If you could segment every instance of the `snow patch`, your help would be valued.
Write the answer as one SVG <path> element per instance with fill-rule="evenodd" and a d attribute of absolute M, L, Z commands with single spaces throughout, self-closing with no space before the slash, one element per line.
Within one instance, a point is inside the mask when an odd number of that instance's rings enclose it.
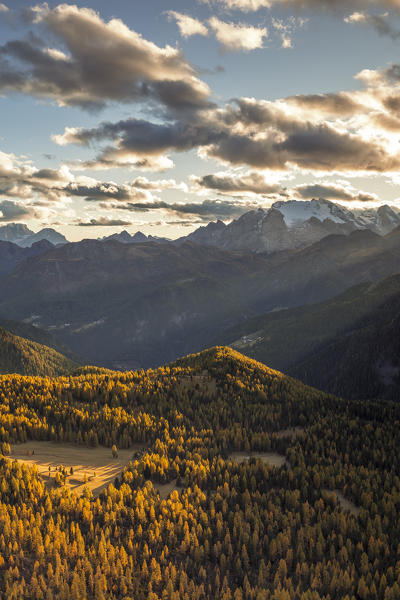
<path fill-rule="evenodd" d="M 303 201 L 291 200 L 289 201 L 279 201 L 273 204 L 272 208 L 279 210 L 283 216 L 286 224 L 289 228 L 305 222 L 314 217 L 323 222 L 326 218 L 336 223 L 340 223 L 353 222 L 352 214 L 348 211 L 326 200 L 319 200 Z"/>

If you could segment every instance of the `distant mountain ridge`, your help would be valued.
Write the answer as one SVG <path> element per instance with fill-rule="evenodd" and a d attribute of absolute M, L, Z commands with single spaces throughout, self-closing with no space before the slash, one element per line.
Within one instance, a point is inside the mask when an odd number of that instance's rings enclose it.
<path fill-rule="evenodd" d="M 162 237 L 147 235 L 147 236 L 140 231 L 138 231 L 132 235 L 124 229 L 122 232 L 112 234 L 101 239 L 101 241 L 108 241 L 112 240 L 121 242 L 122 243 L 132 244 L 133 243 L 144 243 L 149 242 L 162 243 L 172 241 Z"/>
<path fill-rule="evenodd" d="M 367 229 L 381 235 L 385 235 L 400 225 L 400 213 L 395 212 L 390 206 L 384 205 L 374 209 L 358 209 L 353 211 L 332 202 L 322 199 L 307 201 L 280 201 L 273 204 L 270 209 L 260 209 L 247 212 L 227 225 L 220 220 L 201 227 L 187 236 L 180 238 L 177 242 L 191 241 L 203 245 L 213 246 L 227 250 L 247 250 L 270 253 L 306 247 L 332 234 L 346 234 L 359 229 Z"/>
<path fill-rule="evenodd" d="M 125 230 L 98 239 L 102 242 L 115 241 L 126 244 L 157 243 L 179 245 L 188 241 L 205 246 L 211 246 L 226 250 L 245 250 L 262 253 L 271 253 L 306 247 L 332 234 L 345 235 L 359 229 L 367 229 L 379 235 L 386 235 L 400 225 L 400 213 L 386 204 L 375 208 L 357 208 L 353 210 L 323 199 L 307 200 L 289 200 L 276 202 L 268 209 L 251 210 L 227 224 L 220 220 L 213 221 L 176 240 L 158 236 L 146 235 L 139 230 L 133 234 Z M 45 240 L 56 246 L 69 243 L 65 236 L 48 227 L 34 234 L 25 224 L 12 223 L 0 227 L 0 240 L 14 243 L 21 247 L 30 247 L 36 242 Z"/>
<path fill-rule="evenodd" d="M 187 242 L 180 245 L 149 242 L 133 244 L 125 244 L 112 240 L 106 241 L 90 240 L 58 246 L 21 261 L 0 280 L 0 313 L 16 320 L 27 320 L 52 332 L 75 353 L 85 358 L 86 362 L 120 369 L 155 366 L 215 343 L 217 334 L 249 318 L 274 310 L 319 302 L 333 297 L 353 285 L 386 277 L 399 271 L 400 257 L 400 227 L 384 237 L 367 230 L 356 230 L 348 235 L 331 235 L 303 249 L 286 251 L 272 254 L 220 249 Z"/>
<path fill-rule="evenodd" d="M 0 241 L 7 241 L 16 244 L 21 247 L 28 248 L 34 244 L 45 240 L 55 245 L 68 243 L 68 240 L 62 234 L 51 228 L 45 228 L 36 233 L 29 229 L 26 224 L 16 223 L 11 223 L 6 225 L 0 226 Z"/>

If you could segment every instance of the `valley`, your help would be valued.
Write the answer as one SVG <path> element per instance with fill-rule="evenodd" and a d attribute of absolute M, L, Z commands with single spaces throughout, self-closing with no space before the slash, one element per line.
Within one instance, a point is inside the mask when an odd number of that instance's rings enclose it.
<path fill-rule="evenodd" d="M 154 367 L 216 343 L 234 344 L 240 350 L 247 351 L 246 343 L 251 345 L 250 353 L 280 368 L 291 368 L 291 349 L 283 361 L 275 363 L 275 357 L 257 355 L 263 333 L 257 322 L 266 313 L 282 315 L 281 308 L 295 309 L 331 299 L 353 286 L 374 282 L 397 272 L 400 255 L 400 230 L 395 229 L 385 236 L 366 230 L 356 229 L 347 235 L 329 235 L 307 247 L 272 253 L 222 249 L 186 241 L 179 245 L 163 241 L 124 243 L 115 240 L 101 241 L 89 240 L 50 248 L 36 256 L 24 259 L 0 280 L 0 312 L 7 320 L 26 321 L 58 338 L 60 345 L 80 362 L 121 369 Z M 312 341 L 311 349 L 329 337 L 323 336 Z M 239 339 L 250 335 L 243 345 Z"/>

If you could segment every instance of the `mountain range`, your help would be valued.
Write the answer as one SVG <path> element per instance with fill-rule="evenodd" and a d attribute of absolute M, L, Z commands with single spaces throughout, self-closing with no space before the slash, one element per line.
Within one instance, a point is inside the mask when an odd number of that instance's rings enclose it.
<path fill-rule="evenodd" d="M 218 335 L 249 318 L 274 310 L 319 302 L 331 298 L 357 283 L 371 282 L 398 272 L 400 257 L 400 227 L 384 237 L 367 230 L 357 230 L 347 235 L 331 235 L 305 248 L 271 254 L 226 250 L 186 242 L 180 245 L 150 242 L 125 245 L 115 241 L 88 240 L 50 248 L 39 254 L 22 260 L 0 280 L 0 313 L 12 319 L 28 321 L 53 333 L 76 354 L 85 358 L 87 362 L 109 367 L 128 368 L 153 366 L 172 360 L 180 355 L 199 350 L 215 342 Z"/>
<path fill-rule="evenodd" d="M 304 247 L 333 234 L 347 234 L 356 230 L 366 229 L 384 236 L 400 225 L 400 214 L 386 204 L 375 209 L 359 209 L 352 211 L 329 201 L 321 199 L 308 201 L 282 201 L 274 203 L 269 210 L 260 209 L 248 212 L 227 225 L 220 220 L 202 227 L 177 242 L 190 241 L 203 245 L 213 246 L 225 249 L 246 249 L 257 252 L 273 252 Z"/>
<path fill-rule="evenodd" d="M 212 246 L 227 250 L 247 250 L 255 252 L 270 253 L 304 247 L 320 240 L 324 237 L 334 234 L 346 234 L 359 229 L 367 229 L 384 236 L 400 225 L 400 212 L 386 204 L 375 208 L 359 208 L 351 210 L 340 205 L 323 199 L 308 201 L 293 200 L 276 202 L 268 209 L 252 210 L 227 224 L 219 220 L 200 227 L 188 235 L 175 240 L 145 234 L 139 231 L 131 234 L 126 230 L 101 238 L 101 241 L 117 241 L 128 244 L 153 242 L 160 243 L 182 244 L 188 241 L 201 245 Z M 69 243 L 65 236 L 48 227 L 34 234 L 25 224 L 11 223 L 0 228 L 0 241 L 8 241 L 23 247 L 30 247 L 36 242 L 45 240 L 55 245 Z"/>
<path fill-rule="evenodd" d="M 385 301 L 394 300 L 397 278 L 387 279 L 400 271 L 400 226 L 394 228 L 398 214 L 387 207 L 372 211 L 351 212 L 324 201 L 312 202 L 277 204 L 268 211 L 253 211 L 223 227 L 229 237 L 245 247 L 238 249 L 193 241 L 196 234 L 174 241 L 123 232 L 105 239 L 54 245 L 45 239 L 25 248 L 8 241 L 0 241 L 0 315 L 7 319 L 3 327 L 12 333 L 51 347 L 71 359 L 78 355 L 80 362 L 109 368 L 126 369 L 157 366 L 214 344 L 229 344 L 245 353 L 325 390 L 354 398 L 361 391 L 365 396 L 390 394 L 390 373 L 396 373 L 397 364 L 380 351 L 375 361 L 364 360 L 364 368 L 374 374 L 368 385 L 360 381 L 353 390 L 347 379 L 346 364 L 353 364 L 349 357 L 343 365 L 339 356 L 346 356 L 344 340 L 364 328 L 363 319 L 372 318 L 384 328 L 386 324 L 372 315 Z M 322 227 L 339 231 L 297 248 L 259 250 L 258 223 L 271 223 L 275 218 L 293 233 Z M 212 231 L 219 224 L 211 224 L 199 232 Z M 395 305 L 384 310 L 387 315 L 395 314 Z M 327 368 L 335 363 L 334 372 Z"/>
<path fill-rule="evenodd" d="M 6 225 L 0 226 L 0 241 L 11 242 L 21 247 L 27 248 L 38 242 L 45 240 L 54 245 L 64 244 L 68 242 L 64 235 L 63 235 L 51 228 L 45 228 L 36 233 L 29 229 L 26 224 L 16 223 L 11 223 Z"/>
<path fill-rule="evenodd" d="M 170 241 L 169 239 L 161 237 L 146 235 L 139 231 L 132 235 L 124 229 L 122 232 L 112 234 L 103 238 L 102 237 L 102 241 L 118 241 L 122 243 L 144 243 L 149 242 L 162 243 Z"/>

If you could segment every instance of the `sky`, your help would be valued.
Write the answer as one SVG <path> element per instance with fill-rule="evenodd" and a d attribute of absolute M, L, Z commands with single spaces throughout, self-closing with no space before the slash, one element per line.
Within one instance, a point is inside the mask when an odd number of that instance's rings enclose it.
<path fill-rule="evenodd" d="M 147 0 L 82 1 L 72 4 L 53 2 L 35 4 L 21 0 L 0 1 L 0 223 L 25 222 L 33 231 L 52 226 L 72 240 L 102 237 L 121 230 L 175 238 L 218 218 L 227 222 L 254 208 L 267 208 L 279 200 L 323 198 L 354 208 L 387 204 L 400 207 L 400 61 L 400 0 Z"/>

